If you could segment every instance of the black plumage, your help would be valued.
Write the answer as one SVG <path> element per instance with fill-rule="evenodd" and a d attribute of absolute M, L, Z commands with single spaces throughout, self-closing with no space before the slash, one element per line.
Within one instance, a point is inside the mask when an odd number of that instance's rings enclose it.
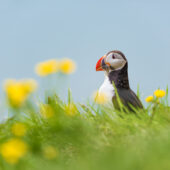
<path fill-rule="evenodd" d="M 143 106 L 141 102 L 134 92 L 130 89 L 128 77 L 128 64 L 127 61 L 125 65 L 122 69 L 118 70 L 112 70 L 109 74 L 109 79 L 112 84 L 114 82 L 116 88 L 119 96 L 121 100 L 121 101 L 129 110 L 133 110 L 132 106 L 136 108 L 143 108 Z M 114 95 L 112 99 L 114 106 L 114 107 L 118 109 L 119 107 L 116 95 Z M 124 56 L 123 57 L 126 59 Z"/>

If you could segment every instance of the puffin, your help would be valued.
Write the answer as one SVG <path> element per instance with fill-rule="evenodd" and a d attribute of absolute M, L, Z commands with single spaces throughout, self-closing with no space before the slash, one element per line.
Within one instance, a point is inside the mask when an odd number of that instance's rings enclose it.
<path fill-rule="evenodd" d="M 143 107 L 142 103 L 141 102 L 137 96 L 131 89 L 129 84 L 128 71 L 128 62 L 125 56 L 121 51 L 115 50 L 109 52 L 105 55 L 99 59 L 96 65 L 96 71 L 104 71 L 105 78 L 103 83 L 99 89 L 98 93 L 99 93 L 100 96 L 100 93 L 105 94 L 108 100 L 113 103 L 113 104 L 116 109 L 120 109 L 118 102 L 117 96 L 115 92 L 115 87 L 116 89 L 122 104 L 130 111 L 134 111 L 133 106 L 136 110 L 136 108 L 142 109 Z"/>

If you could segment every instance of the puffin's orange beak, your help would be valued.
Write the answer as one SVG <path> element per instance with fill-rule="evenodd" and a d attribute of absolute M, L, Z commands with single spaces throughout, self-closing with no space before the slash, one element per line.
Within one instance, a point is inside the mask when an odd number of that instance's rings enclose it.
<path fill-rule="evenodd" d="M 96 65 L 96 71 L 104 71 L 104 69 L 106 65 L 104 60 L 105 56 L 101 57 L 98 61 Z"/>

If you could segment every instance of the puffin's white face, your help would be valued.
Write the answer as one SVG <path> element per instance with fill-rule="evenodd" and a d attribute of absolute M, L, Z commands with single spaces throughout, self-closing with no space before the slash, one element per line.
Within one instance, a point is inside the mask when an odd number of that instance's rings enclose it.
<path fill-rule="evenodd" d="M 96 71 L 105 71 L 109 72 L 114 70 L 118 70 L 124 67 L 127 62 L 126 58 L 124 56 L 121 52 L 117 51 L 112 51 L 108 53 L 101 58 L 99 60 L 96 65 Z"/>

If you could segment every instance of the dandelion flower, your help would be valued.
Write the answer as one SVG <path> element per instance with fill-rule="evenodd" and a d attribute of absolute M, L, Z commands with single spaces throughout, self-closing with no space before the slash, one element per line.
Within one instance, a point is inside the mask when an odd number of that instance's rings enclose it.
<path fill-rule="evenodd" d="M 40 112 L 43 117 L 48 119 L 54 116 L 54 111 L 52 107 L 48 104 L 42 104 L 40 107 Z"/>
<path fill-rule="evenodd" d="M 25 90 L 27 93 L 31 93 L 35 91 L 37 89 L 37 85 L 38 86 L 36 81 L 32 79 L 26 79 L 28 80 L 24 80 L 22 81 L 23 85 L 23 88 L 25 88 Z"/>
<path fill-rule="evenodd" d="M 74 72 L 76 68 L 76 66 L 75 62 L 71 61 L 73 60 L 68 59 L 64 59 L 60 61 L 60 71 L 65 74 L 70 74 Z"/>
<path fill-rule="evenodd" d="M 57 60 L 53 59 L 51 60 L 45 61 L 40 63 L 36 65 L 35 72 L 36 70 L 37 75 L 42 76 L 46 76 L 50 74 L 56 73 L 59 69 L 59 62 L 58 64 Z"/>
<path fill-rule="evenodd" d="M 26 127 L 25 124 L 21 123 L 16 123 L 12 126 L 11 130 L 14 135 L 20 137 L 25 135 L 27 130 L 26 131 Z"/>
<path fill-rule="evenodd" d="M 7 80 L 5 83 L 5 91 L 9 100 L 11 104 L 12 105 L 17 107 L 21 106 L 24 102 L 26 100 L 27 96 L 25 92 L 22 87 L 22 84 L 21 83 L 14 80 Z"/>
<path fill-rule="evenodd" d="M 7 162 L 11 164 L 16 164 L 19 160 L 21 158 L 26 154 L 28 148 L 26 143 L 19 139 L 11 139 L 5 143 L 1 145 L 1 149 L 0 151 L 3 157 L 6 161 Z"/>
<path fill-rule="evenodd" d="M 5 91 L 8 99 L 10 103 L 13 107 L 19 107 L 23 105 L 23 104 L 31 93 L 35 90 L 37 85 L 35 80 L 29 80 L 31 79 L 25 80 L 20 80 L 18 81 L 13 79 L 9 79 L 5 81 L 4 86 Z"/>
<path fill-rule="evenodd" d="M 154 98 L 153 96 L 149 96 L 144 100 L 147 102 L 152 102 Z"/>
<path fill-rule="evenodd" d="M 163 90 L 159 89 L 155 91 L 154 94 L 157 98 L 161 98 L 165 96 L 166 94 L 167 93 Z"/>
<path fill-rule="evenodd" d="M 108 102 L 108 98 L 106 94 L 104 93 L 95 92 L 93 96 L 94 100 L 97 104 L 104 104 Z"/>
<path fill-rule="evenodd" d="M 67 115 L 72 116 L 76 115 L 77 111 L 78 111 L 76 105 L 73 103 L 71 103 L 65 106 L 65 111 Z"/>
<path fill-rule="evenodd" d="M 58 155 L 58 151 L 52 146 L 46 146 L 43 150 L 43 154 L 45 158 L 50 160 L 55 159 Z"/>

